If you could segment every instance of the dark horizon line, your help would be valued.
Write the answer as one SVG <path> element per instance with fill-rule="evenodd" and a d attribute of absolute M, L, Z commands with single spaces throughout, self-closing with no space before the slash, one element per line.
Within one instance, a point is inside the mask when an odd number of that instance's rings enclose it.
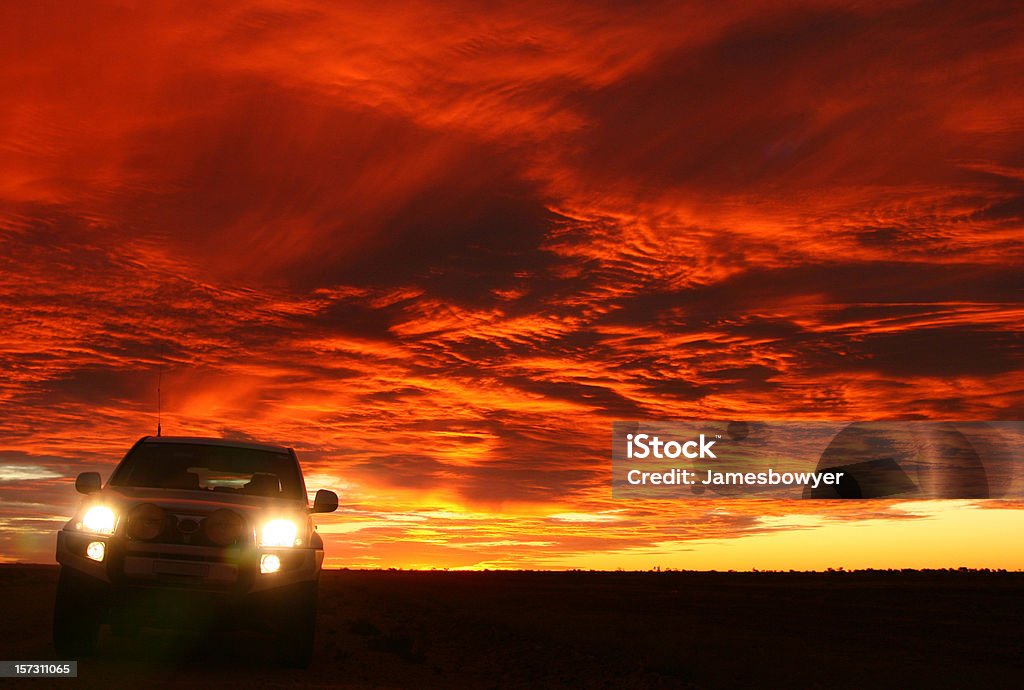
<path fill-rule="evenodd" d="M 457 568 L 343 567 L 325 567 L 321 571 L 328 572 L 384 573 L 396 572 L 407 573 L 450 573 L 455 574 L 492 573 L 497 574 L 520 573 L 547 574 L 647 574 L 655 575 L 672 574 L 711 575 L 746 574 L 753 575 L 778 574 L 825 575 L 934 573 L 973 574 L 1024 574 L 1024 568 L 1015 569 L 997 568 L 972 568 L 964 566 L 940 568 L 865 568 L 849 569 L 842 567 L 821 570 L 809 569 L 729 569 L 725 570 L 711 569 L 707 570 L 671 568 L 633 569 L 591 569 L 569 568 L 559 569 L 491 568 L 477 569 Z M 0 563 L 0 570 L 10 568 L 59 568 L 59 563 L 17 562 Z"/>

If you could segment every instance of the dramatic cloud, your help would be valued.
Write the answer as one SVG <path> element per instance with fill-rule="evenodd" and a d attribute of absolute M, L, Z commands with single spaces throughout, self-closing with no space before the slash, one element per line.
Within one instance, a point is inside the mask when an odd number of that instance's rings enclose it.
<path fill-rule="evenodd" d="M 174 3 L 9 4 L 0 11 L 0 516 L 3 559 L 48 560 L 55 526 L 73 509 L 72 478 L 81 469 L 109 470 L 136 438 L 155 429 L 156 381 L 161 376 L 166 431 L 268 439 L 297 447 L 315 489 L 327 485 L 342 493 L 343 511 L 322 521 L 332 565 L 519 567 L 753 564 L 761 544 L 779 543 L 797 565 L 821 566 L 777 534 L 846 535 L 846 524 L 862 524 L 880 539 L 933 525 L 1018 525 L 1019 506 L 983 512 L 957 505 L 913 513 L 893 504 L 843 506 L 626 503 L 610 499 L 609 429 L 613 419 L 746 418 L 1016 418 L 1024 404 L 1024 9 L 995 4 L 786 2 L 768 9 L 744 3 L 520 3 L 486 7 L 467 2 L 347 3 L 207 3 L 199 13 Z M 1024 566 L 992 550 L 991 564 Z"/>

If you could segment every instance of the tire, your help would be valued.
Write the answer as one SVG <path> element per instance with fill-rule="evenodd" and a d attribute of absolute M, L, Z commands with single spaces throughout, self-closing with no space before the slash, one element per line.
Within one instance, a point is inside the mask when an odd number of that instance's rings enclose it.
<path fill-rule="evenodd" d="M 90 656 L 95 652 L 101 617 L 101 612 L 95 589 L 88 587 L 85 577 L 62 565 L 60 572 L 54 609 L 53 626 L 53 644 L 58 658 L 77 659 Z"/>
<path fill-rule="evenodd" d="M 138 637 L 139 633 L 139 627 L 135 625 L 119 622 L 110 624 L 110 631 L 115 637 L 128 639 Z"/>
<path fill-rule="evenodd" d="M 312 659 L 315 637 L 317 598 L 317 582 L 304 583 L 290 600 L 286 610 L 282 611 L 279 639 L 282 665 L 292 668 L 306 668 Z"/>

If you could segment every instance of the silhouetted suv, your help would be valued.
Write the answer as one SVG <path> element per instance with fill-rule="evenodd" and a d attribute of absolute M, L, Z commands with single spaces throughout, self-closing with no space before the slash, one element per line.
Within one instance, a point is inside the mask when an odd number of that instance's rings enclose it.
<path fill-rule="evenodd" d="M 267 627 L 280 638 L 281 659 L 291 665 L 306 666 L 312 653 L 318 580 L 323 558 L 323 543 L 312 524 L 310 513 L 333 512 L 338 504 L 336 493 L 318 490 L 311 510 L 298 460 L 292 448 L 214 438 L 146 437 L 139 439 L 116 468 L 104 488 L 98 472 L 81 473 L 76 480 L 76 489 L 86 496 L 79 510 L 58 534 L 56 557 L 61 566 L 54 615 L 54 645 L 60 658 L 78 658 L 93 652 L 101 623 L 109 622 L 115 634 L 131 634 L 141 626 L 206 630 L 242 623 Z"/>

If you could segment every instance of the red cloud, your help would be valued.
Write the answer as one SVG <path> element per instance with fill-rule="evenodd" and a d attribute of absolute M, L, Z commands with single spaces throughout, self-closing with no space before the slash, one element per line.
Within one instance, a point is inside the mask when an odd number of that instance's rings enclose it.
<path fill-rule="evenodd" d="M 153 430 L 156 369 L 164 367 L 165 429 L 186 433 L 243 434 L 294 444 L 323 483 L 342 484 L 351 510 L 330 523 L 329 535 L 357 528 L 359 545 L 338 538 L 337 564 L 547 565 L 582 555 L 658 549 L 658 543 L 771 532 L 759 514 L 793 515 L 794 506 L 735 507 L 725 517 L 682 505 L 621 505 L 609 499 L 607 438 L 613 418 L 1006 418 L 1024 402 L 1020 328 L 1024 160 L 1021 13 L 1016 9 L 791 3 L 773 8 L 667 6 L 646 12 L 573 3 L 482 9 L 473 3 L 411 3 L 395 8 L 298 3 L 209 5 L 199 17 L 173 4 L 6 7 L 0 25 L 0 363 L 0 449 L 57 475 L 1 484 L 5 521 L 29 514 L 45 523 L 19 524 L 32 539 L 9 543 L 10 557 L 46 558 L 46 520 L 70 508 L 69 479 L 79 467 L 110 466 L 135 437 Z M 887 508 L 816 507 L 825 523 L 904 516 Z"/>

